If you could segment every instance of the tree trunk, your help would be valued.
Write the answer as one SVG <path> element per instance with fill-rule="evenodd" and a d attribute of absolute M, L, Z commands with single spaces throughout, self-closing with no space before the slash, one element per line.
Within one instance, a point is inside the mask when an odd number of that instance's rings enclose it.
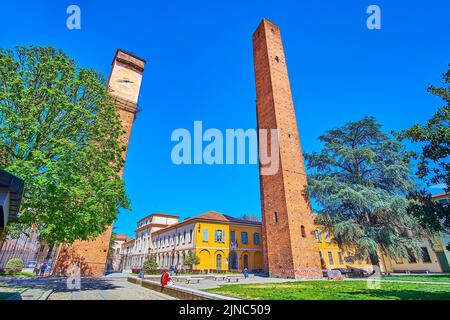
<path fill-rule="evenodd" d="M 46 256 L 45 261 L 48 262 L 51 257 L 52 252 L 54 247 L 54 245 L 51 245 L 51 247 L 50 245 Z"/>

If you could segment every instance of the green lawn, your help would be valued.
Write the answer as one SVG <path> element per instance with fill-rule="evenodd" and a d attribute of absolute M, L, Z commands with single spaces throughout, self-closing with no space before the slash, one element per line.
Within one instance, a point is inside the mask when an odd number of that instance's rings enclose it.
<path fill-rule="evenodd" d="M 385 280 L 406 281 L 410 281 L 431 282 L 446 282 L 450 283 L 450 275 L 448 274 L 444 274 L 442 275 L 415 275 L 395 276 L 384 276 L 383 279 Z"/>
<path fill-rule="evenodd" d="M 450 285 L 415 284 L 405 283 L 395 283 L 381 282 L 381 289 L 368 289 L 365 281 L 301 281 L 297 282 L 290 282 L 267 284 L 254 284 L 224 285 L 218 288 L 204 290 L 210 292 L 230 296 L 246 299 L 277 300 L 412 300 L 428 300 L 433 299 L 446 300 L 450 300 Z"/>

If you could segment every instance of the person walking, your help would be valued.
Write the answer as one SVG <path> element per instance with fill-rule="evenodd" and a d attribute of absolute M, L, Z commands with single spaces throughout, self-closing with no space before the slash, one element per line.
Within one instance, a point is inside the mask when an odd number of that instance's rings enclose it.
<path fill-rule="evenodd" d="M 40 276 L 43 277 L 44 277 L 46 271 L 48 266 L 46 262 L 45 262 L 41 265 L 40 270 Z"/>
<path fill-rule="evenodd" d="M 40 266 L 39 264 L 36 264 L 33 270 L 34 273 L 37 278 L 39 276 Z"/>
<path fill-rule="evenodd" d="M 248 278 L 249 275 L 248 270 L 249 269 L 245 268 L 243 270 L 243 274 L 245 279 Z"/>

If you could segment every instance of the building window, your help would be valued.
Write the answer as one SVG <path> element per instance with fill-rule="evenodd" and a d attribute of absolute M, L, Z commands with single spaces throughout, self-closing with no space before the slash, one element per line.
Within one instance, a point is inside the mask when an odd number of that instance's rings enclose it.
<path fill-rule="evenodd" d="M 422 259 L 424 263 L 430 263 L 432 262 L 428 251 L 427 247 L 421 247 L 422 253 Z"/>
<path fill-rule="evenodd" d="M 253 236 L 253 240 L 255 245 L 259 245 L 260 243 L 260 237 L 259 233 L 254 233 Z"/>
<path fill-rule="evenodd" d="M 301 229 L 301 236 L 304 238 L 306 238 L 306 233 L 305 228 L 302 224 Z"/>
<path fill-rule="evenodd" d="M 191 229 L 189 233 L 189 242 L 190 244 L 193 240 L 193 230 Z"/>
<path fill-rule="evenodd" d="M 322 242 L 322 232 L 319 230 L 315 230 L 315 237 L 317 242 L 320 243 Z"/>
<path fill-rule="evenodd" d="M 330 235 L 328 231 L 325 231 L 325 240 L 328 244 L 329 243 L 331 242 L 330 237 Z"/>
<path fill-rule="evenodd" d="M 222 230 L 216 230 L 215 233 L 215 242 L 219 242 L 221 243 L 225 242 L 224 231 Z"/>
<path fill-rule="evenodd" d="M 205 228 L 203 230 L 203 242 L 208 242 L 208 230 L 209 229 Z"/>
<path fill-rule="evenodd" d="M 236 243 L 236 235 L 235 231 L 230 231 L 230 241 L 234 243 L 235 241 Z"/>
<path fill-rule="evenodd" d="M 280 57 L 276 56 L 275 57 L 276 62 L 279 62 L 279 58 Z"/>
<path fill-rule="evenodd" d="M 343 257 L 341 252 L 338 252 L 339 265 L 340 264 L 344 264 Z"/>
<path fill-rule="evenodd" d="M 241 240 L 243 244 L 248 244 L 248 233 L 246 232 L 241 232 Z"/>
<path fill-rule="evenodd" d="M 184 231 L 183 234 L 183 244 L 185 244 L 186 240 L 186 231 Z"/>
<path fill-rule="evenodd" d="M 332 253 L 333 252 L 328 252 L 328 256 L 329 264 L 332 265 L 334 264 Z"/>
<path fill-rule="evenodd" d="M 274 214 L 274 222 L 277 223 L 278 223 L 278 212 L 275 211 Z"/>

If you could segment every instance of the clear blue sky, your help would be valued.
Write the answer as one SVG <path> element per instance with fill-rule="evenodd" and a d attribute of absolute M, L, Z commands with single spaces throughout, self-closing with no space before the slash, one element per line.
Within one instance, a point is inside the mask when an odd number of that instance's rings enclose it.
<path fill-rule="evenodd" d="M 256 165 L 238 166 L 176 166 L 171 163 L 171 132 L 177 128 L 192 128 L 193 120 L 202 120 L 205 128 L 256 128 L 254 79 L 251 36 L 262 18 L 266 17 L 281 27 L 303 148 L 307 152 L 321 149 L 316 138 L 330 128 L 369 115 L 375 116 L 387 131 L 399 130 L 428 119 L 443 102 L 425 92 L 428 85 L 441 83 L 440 76 L 450 62 L 450 2 L 446 0 L 413 1 L 409 0 L 287 1 L 120 1 L 63 0 L 57 1 L 2 1 L 0 8 L 0 44 L 5 48 L 21 45 L 50 45 L 64 50 L 82 66 L 93 68 L 108 76 L 115 50 L 122 48 L 148 60 L 139 103 L 143 110 L 135 122 L 124 177 L 133 208 L 133 212 L 123 212 L 115 225 L 116 231 L 133 235 L 137 219 L 156 211 L 171 213 L 186 217 L 212 210 L 238 216 L 244 213 L 260 214 L 260 203 L 258 169 Z M 66 28 L 66 7 L 71 4 L 80 5 L 82 12 L 82 30 L 72 32 Z M 371 4 L 380 5 L 382 12 L 382 29 L 373 31 L 366 29 L 366 8 Z"/>

